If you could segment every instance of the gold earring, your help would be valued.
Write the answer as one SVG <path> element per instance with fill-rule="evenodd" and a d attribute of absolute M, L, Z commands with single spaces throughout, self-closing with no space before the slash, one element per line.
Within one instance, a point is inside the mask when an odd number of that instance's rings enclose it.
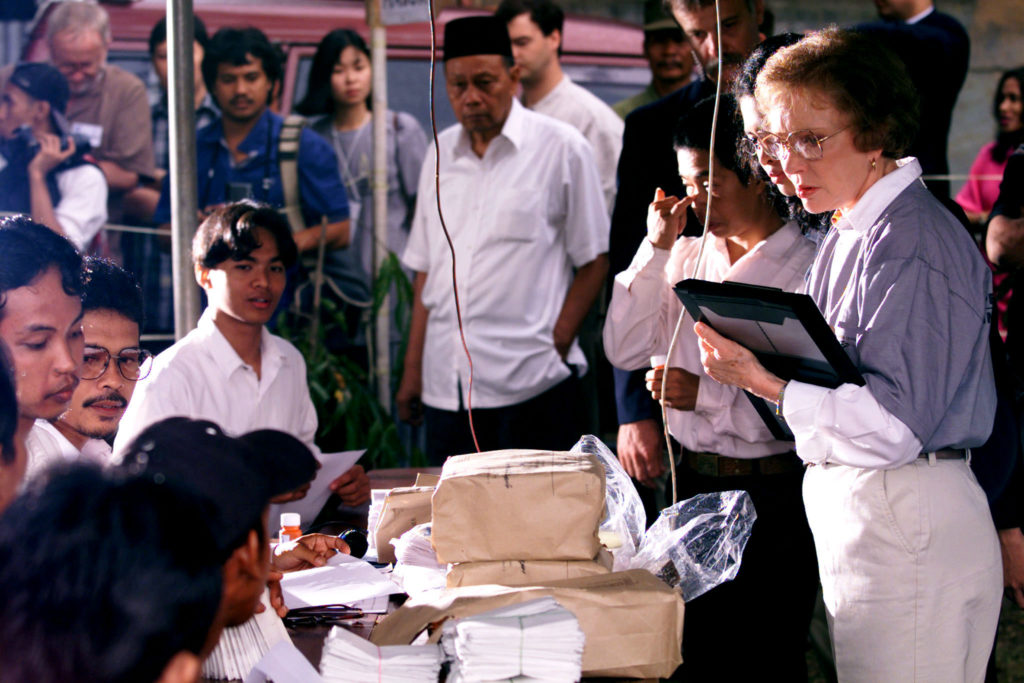
<path fill-rule="evenodd" d="M 871 164 L 871 168 L 872 170 L 876 170 L 876 160 L 874 159 L 872 159 Z"/>

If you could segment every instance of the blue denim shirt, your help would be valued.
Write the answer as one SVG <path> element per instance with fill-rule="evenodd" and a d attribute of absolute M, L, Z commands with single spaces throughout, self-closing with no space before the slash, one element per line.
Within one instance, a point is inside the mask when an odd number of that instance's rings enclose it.
<path fill-rule="evenodd" d="M 281 117 L 266 109 L 248 135 L 239 145 L 238 149 L 249 154 L 248 158 L 237 164 L 232 162 L 231 153 L 224 142 L 223 125 L 220 119 L 199 130 L 196 137 L 197 153 L 198 200 L 200 209 L 228 201 L 228 183 L 245 183 L 252 189 L 248 197 L 280 208 L 284 203 L 278 158 L 278 141 L 283 121 Z M 347 195 L 339 175 L 337 158 L 330 144 L 309 129 L 302 129 L 298 158 L 299 187 L 303 215 L 307 226 L 316 225 L 324 215 L 331 224 L 349 218 Z M 157 224 L 170 222 L 169 175 L 164 178 L 160 199 L 154 217 Z"/>

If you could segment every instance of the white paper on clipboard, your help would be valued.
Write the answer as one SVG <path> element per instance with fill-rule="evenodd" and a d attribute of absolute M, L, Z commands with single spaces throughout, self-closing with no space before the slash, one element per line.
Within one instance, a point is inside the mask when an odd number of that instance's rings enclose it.
<path fill-rule="evenodd" d="M 282 504 L 272 504 L 268 521 L 272 537 L 276 535 L 281 512 L 295 512 L 301 514 L 301 524 L 303 528 L 311 524 L 330 496 L 329 484 L 350 469 L 360 458 L 365 453 L 364 449 L 332 453 L 321 453 L 319 459 L 321 464 L 306 496 L 302 499 Z"/>

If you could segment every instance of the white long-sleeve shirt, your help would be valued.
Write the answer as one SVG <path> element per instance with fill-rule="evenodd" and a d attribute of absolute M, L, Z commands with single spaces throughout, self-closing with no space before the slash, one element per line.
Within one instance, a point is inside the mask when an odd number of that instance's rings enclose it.
<path fill-rule="evenodd" d="M 701 241 L 696 238 L 682 238 L 671 251 L 657 248 L 647 239 L 643 241 L 629 268 L 616 276 L 604 331 L 604 347 L 609 360 L 618 367 L 631 370 L 648 366 L 650 356 L 666 354 L 682 305 L 672 288 L 675 282 L 690 276 Z M 711 452 L 738 458 L 755 458 L 792 450 L 792 443 L 774 439 L 744 393 L 737 388 L 720 384 L 703 374 L 693 320 L 686 316 L 673 356 L 668 363 L 668 367 L 680 367 L 701 377 L 694 411 L 666 410 L 670 433 L 688 450 Z M 795 291 L 803 285 L 805 274 L 813 259 L 815 245 L 802 235 L 795 223 L 790 221 L 731 265 L 725 240 L 709 235 L 700 278 L 711 281 L 734 281 Z"/>
<path fill-rule="evenodd" d="M 121 422 L 114 446 L 115 455 L 122 453 L 135 436 L 152 424 L 168 417 L 180 416 L 214 421 L 230 436 L 267 428 L 287 432 L 302 441 L 318 456 L 319 452 L 314 443 L 317 426 L 317 417 L 308 389 L 305 362 L 298 350 L 288 342 L 263 329 L 261 341 L 261 372 L 258 378 L 254 369 L 245 363 L 214 324 L 211 309 L 207 309 L 194 330 L 154 359 L 152 373 L 139 382 Z"/>

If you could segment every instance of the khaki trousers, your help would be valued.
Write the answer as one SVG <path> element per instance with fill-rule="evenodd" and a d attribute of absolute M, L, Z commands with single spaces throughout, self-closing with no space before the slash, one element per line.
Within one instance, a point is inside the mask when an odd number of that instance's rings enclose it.
<path fill-rule="evenodd" d="M 965 460 L 918 460 L 894 470 L 871 470 L 832 464 L 808 466 L 802 491 L 808 520 L 812 530 L 839 681 L 879 683 L 914 681 L 941 682 L 982 681 L 996 630 L 1002 592 L 1001 558 L 997 537 L 985 497 Z"/>

